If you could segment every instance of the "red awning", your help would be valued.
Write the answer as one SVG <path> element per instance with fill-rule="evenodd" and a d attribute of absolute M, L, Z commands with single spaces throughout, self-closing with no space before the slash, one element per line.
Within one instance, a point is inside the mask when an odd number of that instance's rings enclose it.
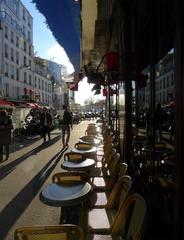
<path fill-rule="evenodd" d="M 40 106 L 36 103 L 26 103 L 26 105 L 32 108 L 40 108 Z"/>
<path fill-rule="evenodd" d="M 36 103 L 34 103 L 35 107 L 36 108 L 40 108 L 40 106 Z"/>
<path fill-rule="evenodd" d="M 26 103 L 26 105 L 33 108 L 37 108 L 34 103 Z"/>
<path fill-rule="evenodd" d="M 0 100 L 0 106 L 6 107 L 6 106 L 10 107 L 11 105 L 11 107 L 15 105 L 14 104 L 8 101 L 4 100 Z"/>

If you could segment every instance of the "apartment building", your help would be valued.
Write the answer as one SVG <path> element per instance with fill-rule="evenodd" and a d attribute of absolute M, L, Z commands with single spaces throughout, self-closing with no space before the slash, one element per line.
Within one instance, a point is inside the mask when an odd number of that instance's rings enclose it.
<path fill-rule="evenodd" d="M 36 70 L 34 59 L 33 32 L 33 18 L 25 7 L 20 0 L 1 0 L 0 3 L 0 98 L 5 99 L 12 101 L 18 102 L 29 101 L 29 100 L 39 102 L 45 104 L 52 104 L 52 92 L 51 81 L 47 77 L 47 75 L 41 75 L 41 70 L 39 73 Z"/>

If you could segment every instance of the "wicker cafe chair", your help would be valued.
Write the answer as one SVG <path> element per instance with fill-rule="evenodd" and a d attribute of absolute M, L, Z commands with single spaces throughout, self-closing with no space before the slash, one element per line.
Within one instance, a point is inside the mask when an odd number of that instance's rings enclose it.
<path fill-rule="evenodd" d="M 83 231 L 79 226 L 70 224 L 62 224 L 64 225 L 50 226 L 35 226 L 25 227 L 21 227 L 15 230 L 14 239 L 15 240 L 84 240 L 84 235 Z"/>
<path fill-rule="evenodd" d="M 109 197 L 106 205 L 104 208 L 100 208 L 96 207 L 97 208 L 92 208 L 88 213 L 88 228 L 87 232 L 90 233 L 98 233 L 105 234 L 109 233 L 111 227 L 113 223 L 118 217 L 121 210 L 122 206 L 124 203 L 130 190 L 132 183 L 131 177 L 126 175 L 121 177 L 120 177 L 114 187 Z"/>
<path fill-rule="evenodd" d="M 91 174 L 92 177 L 91 180 L 94 185 L 94 188 L 97 190 L 105 190 L 112 189 L 112 188 L 116 181 L 118 176 L 119 167 L 120 154 L 115 152 L 111 157 L 111 159 L 107 165 L 104 167 L 102 164 L 101 172 L 101 176 L 97 175 L 95 177 L 95 170 L 94 168 L 94 173 Z"/>
<path fill-rule="evenodd" d="M 83 154 L 79 153 L 72 152 L 68 152 L 64 154 L 64 161 L 70 161 L 77 162 L 80 161 L 78 162 L 85 160 L 85 158 Z"/>
<path fill-rule="evenodd" d="M 93 233 L 95 234 L 89 234 L 86 236 L 86 240 L 139 240 L 143 239 L 144 233 L 144 228 L 146 212 L 146 203 L 144 199 L 138 194 L 134 193 L 129 196 L 121 207 L 119 214 L 113 222 L 109 229 L 109 232 L 107 232 L 107 235 Z"/>
<path fill-rule="evenodd" d="M 107 190 L 101 190 L 101 187 L 99 191 L 98 190 L 99 189 L 95 189 L 95 186 L 93 186 L 94 190 L 97 190 L 94 192 L 93 198 L 91 198 L 91 204 L 93 208 L 102 208 L 108 206 L 110 201 L 113 202 L 112 198 L 117 195 L 113 192 L 117 191 L 117 186 L 116 186 L 120 177 L 125 176 L 125 174 L 121 173 L 121 169 L 116 179 L 117 180 L 112 182 L 114 183 L 112 188 L 108 188 Z M 122 178 L 122 185 L 125 189 L 127 184 L 127 191 L 131 186 L 131 182 L 125 177 L 126 178 Z M 121 165 L 120 168 L 122 167 Z"/>
<path fill-rule="evenodd" d="M 96 128 L 89 128 L 85 131 L 85 135 L 87 136 L 91 135 L 89 136 L 98 136 L 98 130 L 97 132 Z"/>
<path fill-rule="evenodd" d="M 79 150 L 89 150 L 93 147 L 92 144 L 78 142 L 78 143 L 75 144 L 75 148 Z"/>
<path fill-rule="evenodd" d="M 71 171 L 66 171 L 68 172 L 63 172 L 55 173 L 52 177 L 53 184 L 54 183 L 58 183 L 71 184 L 77 181 L 82 181 L 91 183 L 90 182 L 90 177 L 87 173 L 78 171 L 77 172 Z"/>

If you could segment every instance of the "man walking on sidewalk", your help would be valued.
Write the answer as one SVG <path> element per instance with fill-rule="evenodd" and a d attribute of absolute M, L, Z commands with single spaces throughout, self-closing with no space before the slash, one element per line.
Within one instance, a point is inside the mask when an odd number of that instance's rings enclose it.
<path fill-rule="evenodd" d="M 72 116 L 71 112 L 69 112 L 66 105 L 63 105 L 64 114 L 63 117 L 61 124 L 62 138 L 63 147 L 68 147 L 68 143 L 70 138 L 70 127 L 72 130 Z"/>
<path fill-rule="evenodd" d="M 50 134 L 52 123 L 52 118 L 47 108 L 45 107 L 44 106 L 43 111 L 40 116 L 40 122 L 41 126 L 42 136 L 44 140 L 44 144 L 46 141 L 46 134 L 48 134 L 48 140 L 50 140 Z"/>

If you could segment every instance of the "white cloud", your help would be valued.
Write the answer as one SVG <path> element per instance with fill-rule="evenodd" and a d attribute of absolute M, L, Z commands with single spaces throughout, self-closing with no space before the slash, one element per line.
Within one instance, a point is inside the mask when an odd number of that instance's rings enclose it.
<path fill-rule="evenodd" d="M 85 101 L 85 100 L 89 100 L 90 98 L 94 99 L 94 102 L 102 99 L 103 98 L 102 95 L 94 95 L 94 91 L 92 91 L 92 89 L 94 85 L 95 84 L 90 84 L 87 82 L 87 78 L 85 78 L 87 77 L 83 78 L 83 80 L 79 82 L 78 91 L 75 92 L 75 99 L 76 103 L 78 103 L 82 105 L 84 105 Z"/>
<path fill-rule="evenodd" d="M 67 72 L 70 73 L 74 72 L 74 70 L 73 66 L 70 61 L 63 47 L 62 47 L 58 44 L 56 44 L 54 45 L 46 51 L 46 55 L 47 59 L 49 59 L 59 64 L 61 64 L 67 67 Z"/>

